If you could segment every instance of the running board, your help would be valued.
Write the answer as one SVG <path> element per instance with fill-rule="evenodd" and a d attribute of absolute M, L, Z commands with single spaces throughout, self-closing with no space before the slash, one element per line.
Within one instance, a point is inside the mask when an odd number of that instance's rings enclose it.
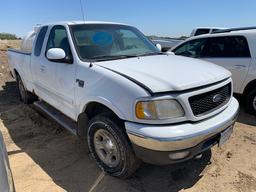
<path fill-rule="evenodd" d="M 43 101 L 35 101 L 34 104 L 35 108 L 39 110 L 39 112 L 43 112 L 44 113 L 59 124 L 70 132 L 75 135 L 77 135 L 77 123 L 59 111 L 45 102 Z"/>

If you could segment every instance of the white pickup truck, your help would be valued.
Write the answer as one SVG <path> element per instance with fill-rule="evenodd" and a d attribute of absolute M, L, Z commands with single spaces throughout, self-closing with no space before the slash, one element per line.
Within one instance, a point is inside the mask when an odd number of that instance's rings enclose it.
<path fill-rule="evenodd" d="M 139 166 L 141 161 L 156 164 L 169 164 L 184 161 L 192 158 L 211 148 L 215 144 L 222 145 L 230 136 L 238 113 L 239 105 L 236 99 L 232 95 L 232 86 L 231 73 L 223 68 L 207 62 L 195 59 L 161 53 L 139 30 L 131 26 L 123 24 L 100 22 L 61 22 L 40 26 L 32 36 L 34 39 L 30 50 L 28 45 L 26 51 L 18 50 L 9 50 L 8 55 L 11 72 L 17 81 L 21 98 L 24 103 L 32 103 L 74 134 L 88 142 L 89 150 L 101 169 L 113 176 L 125 178 L 131 175 Z"/>

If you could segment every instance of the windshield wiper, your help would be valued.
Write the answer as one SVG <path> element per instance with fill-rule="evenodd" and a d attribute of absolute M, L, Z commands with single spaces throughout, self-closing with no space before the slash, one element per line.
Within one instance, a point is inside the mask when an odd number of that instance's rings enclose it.
<path fill-rule="evenodd" d="M 144 56 L 157 55 L 166 55 L 165 53 L 159 52 L 148 52 L 150 53 L 146 53 L 137 55 L 100 55 L 92 57 L 87 58 L 87 59 L 95 61 L 104 61 L 113 60 L 122 59 L 129 58 L 140 57 Z"/>
<path fill-rule="evenodd" d="M 144 56 L 159 55 L 167 55 L 165 53 L 159 52 L 148 52 L 150 53 L 145 53 L 140 55 L 136 55 L 139 57 Z"/>
<path fill-rule="evenodd" d="M 89 60 L 102 61 L 112 60 L 121 59 L 130 58 L 137 57 L 137 55 L 100 55 L 96 56 L 88 58 Z"/>

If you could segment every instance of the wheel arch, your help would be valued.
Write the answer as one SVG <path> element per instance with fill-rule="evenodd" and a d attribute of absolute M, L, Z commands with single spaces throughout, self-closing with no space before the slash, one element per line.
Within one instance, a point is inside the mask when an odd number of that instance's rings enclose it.
<path fill-rule="evenodd" d="M 243 95 L 245 96 L 254 88 L 256 88 L 256 79 L 255 79 L 251 81 L 250 81 L 246 86 L 243 91 Z"/>
<path fill-rule="evenodd" d="M 86 135 L 90 119 L 91 119 L 97 115 L 101 114 L 105 114 L 111 116 L 111 117 L 120 121 L 121 121 L 125 118 L 124 117 L 119 110 L 115 109 L 112 108 L 114 107 L 109 107 L 109 104 L 107 105 L 104 103 L 97 101 L 90 101 L 84 106 L 82 111 L 81 112 L 78 116 L 77 121 L 78 128 L 77 133 L 80 139 L 86 137 Z"/>
<path fill-rule="evenodd" d="M 13 70 L 15 80 L 17 81 L 17 77 L 19 77 L 21 80 L 26 90 L 27 90 L 27 83 L 20 73 L 18 71 L 15 67 Z M 32 92 L 34 93 L 34 89 Z"/>
<path fill-rule="evenodd" d="M 87 99 L 87 101 L 81 105 L 82 107 L 80 109 L 80 114 L 83 113 L 91 112 L 90 110 L 94 108 L 94 107 L 98 107 L 100 110 L 100 108 L 108 110 L 114 114 L 120 119 L 126 119 L 125 114 L 121 112 L 121 110 L 113 103 L 107 99 L 106 99 L 102 97 L 91 97 Z"/>

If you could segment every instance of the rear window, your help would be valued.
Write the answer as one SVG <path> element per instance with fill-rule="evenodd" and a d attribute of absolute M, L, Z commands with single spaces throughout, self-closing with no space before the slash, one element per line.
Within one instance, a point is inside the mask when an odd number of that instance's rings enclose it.
<path fill-rule="evenodd" d="M 210 31 L 210 29 L 197 29 L 197 30 L 194 36 L 196 36 L 204 34 L 208 34 Z"/>
<path fill-rule="evenodd" d="M 46 26 L 42 27 L 38 35 L 35 46 L 34 55 L 36 56 L 40 56 L 42 48 L 42 47 L 44 40 L 48 27 L 49 26 Z"/>
<path fill-rule="evenodd" d="M 205 46 L 202 52 L 201 57 L 249 57 L 251 56 L 246 38 L 242 36 L 229 36 L 225 37 L 216 37 L 208 38 Z"/>

